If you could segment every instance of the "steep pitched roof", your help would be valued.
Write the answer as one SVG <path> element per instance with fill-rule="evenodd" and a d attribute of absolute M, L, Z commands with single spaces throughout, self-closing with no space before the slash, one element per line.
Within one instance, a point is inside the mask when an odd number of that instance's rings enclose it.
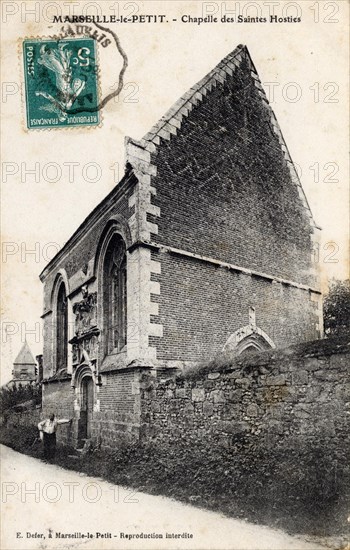
<path fill-rule="evenodd" d="M 186 118 L 193 108 L 195 106 L 202 101 L 203 97 L 215 87 L 218 82 L 224 83 L 228 75 L 232 76 L 235 69 L 240 66 L 244 54 L 248 51 L 245 46 L 239 45 L 229 54 L 212 70 L 197 83 L 188 90 L 165 114 L 150 130 L 143 138 L 145 141 L 152 142 L 158 146 L 160 143 L 160 138 L 169 139 L 171 134 L 176 134 L 181 125 L 183 118 Z"/>
<path fill-rule="evenodd" d="M 25 341 L 13 364 L 28 365 L 36 365 L 36 362 L 28 345 L 27 341 Z"/>
<path fill-rule="evenodd" d="M 127 157 L 130 158 L 128 154 L 128 144 L 143 148 L 150 153 L 155 153 L 162 140 L 170 140 L 172 135 L 176 135 L 181 126 L 184 119 L 188 117 L 193 108 L 199 104 L 216 86 L 218 82 L 224 83 L 228 77 L 232 77 L 237 68 L 241 66 L 243 59 L 247 62 L 252 78 L 260 96 L 262 104 L 267 111 L 270 118 L 271 126 L 278 139 L 279 143 L 290 173 L 292 182 L 296 185 L 299 196 L 309 216 L 311 223 L 316 227 L 308 202 L 302 187 L 301 183 L 275 115 L 271 107 L 258 75 L 257 71 L 251 58 L 248 49 L 245 45 L 238 45 L 235 49 L 219 62 L 219 64 L 197 83 L 188 90 L 165 114 L 150 130 L 139 142 L 129 138 L 126 139 L 127 152 Z"/>

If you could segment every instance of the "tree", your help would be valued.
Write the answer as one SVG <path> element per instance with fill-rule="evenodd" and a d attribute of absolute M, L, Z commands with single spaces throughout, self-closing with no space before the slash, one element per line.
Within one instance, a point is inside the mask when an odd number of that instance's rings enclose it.
<path fill-rule="evenodd" d="M 324 297 L 324 325 L 326 336 L 339 336 L 347 334 L 350 334 L 350 279 L 342 281 L 334 279 L 330 281 L 328 294 Z"/>
<path fill-rule="evenodd" d="M 33 404 L 37 405 L 41 405 L 41 399 L 42 395 L 41 388 L 41 383 L 23 385 L 19 382 L 18 387 L 14 385 L 10 387 L 4 385 L 0 390 L 0 413 L 4 413 L 6 411 L 11 409 L 17 405 L 21 404 L 28 401 L 33 401 Z"/>

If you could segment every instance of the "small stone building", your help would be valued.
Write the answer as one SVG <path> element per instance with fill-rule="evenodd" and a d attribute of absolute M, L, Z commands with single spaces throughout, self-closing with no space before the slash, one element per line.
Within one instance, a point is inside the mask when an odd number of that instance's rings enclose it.
<path fill-rule="evenodd" d="M 19 386 L 23 386 L 32 384 L 36 383 L 37 379 L 37 365 L 28 344 L 26 340 L 25 340 L 13 364 L 13 368 L 12 373 L 13 378 L 5 385 L 8 387 Z"/>
<path fill-rule="evenodd" d="M 213 357 L 224 349 L 239 354 L 320 338 L 322 329 L 322 307 L 316 272 L 318 231 L 278 124 L 263 89 L 247 48 L 240 45 L 188 91 L 140 141 L 129 138 L 125 140 L 126 167 L 124 176 L 112 191 L 90 214 L 40 276 L 44 286 L 44 374 L 43 397 L 44 411 L 74 417 L 73 430 L 60 433 L 72 443 L 79 444 L 93 436 L 107 446 L 138 439 L 140 431 L 140 376 L 146 371 L 162 377 Z"/>

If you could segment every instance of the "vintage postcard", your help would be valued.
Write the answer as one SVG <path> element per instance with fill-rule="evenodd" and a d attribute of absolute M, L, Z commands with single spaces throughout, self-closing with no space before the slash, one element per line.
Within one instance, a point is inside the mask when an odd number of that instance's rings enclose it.
<path fill-rule="evenodd" d="M 307 550 L 348 548 L 350 467 L 349 409 L 350 317 L 349 254 L 348 87 L 349 2 L 345 0 L 208 1 L 106 0 L 2 0 L 1 5 L 1 110 L 2 284 L 0 424 L 1 462 L 1 547 L 6 550 L 72 549 L 131 550 Z"/>

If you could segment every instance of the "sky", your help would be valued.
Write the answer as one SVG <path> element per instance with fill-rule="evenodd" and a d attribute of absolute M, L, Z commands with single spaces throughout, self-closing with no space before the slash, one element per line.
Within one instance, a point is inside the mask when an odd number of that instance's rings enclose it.
<path fill-rule="evenodd" d="M 116 184 L 123 173 L 125 135 L 139 140 L 176 100 L 240 43 L 247 45 L 300 176 L 301 181 L 315 219 L 322 228 L 320 263 L 324 290 L 329 277 L 348 278 L 348 198 L 348 67 L 347 36 L 348 3 L 341 1 L 328 3 L 316 2 L 246 2 L 108 2 L 43 2 L 2 2 L 2 145 L 2 354 L 1 377 L 3 384 L 11 377 L 12 363 L 26 337 L 34 355 L 42 352 L 40 317 L 42 313 L 42 287 L 38 275 L 90 212 Z M 128 58 L 124 87 L 118 99 L 110 101 L 103 110 L 101 127 L 28 131 L 25 126 L 25 96 L 23 89 L 21 42 L 24 38 L 53 36 L 62 25 L 52 24 L 52 14 L 72 14 L 72 8 L 75 14 L 136 15 L 166 15 L 166 22 L 110 24 L 110 28 L 115 31 Z M 105 48 L 99 47 L 99 81 L 102 97 L 115 89 L 122 61 L 113 43 Z M 238 14 L 257 16 L 256 9 L 267 22 L 231 23 L 221 21 L 221 17 L 236 18 Z M 269 23 L 269 11 L 273 6 L 278 17 L 301 17 L 301 22 Z M 199 24 L 180 20 L 210 15 L 219 20 Z"/>

